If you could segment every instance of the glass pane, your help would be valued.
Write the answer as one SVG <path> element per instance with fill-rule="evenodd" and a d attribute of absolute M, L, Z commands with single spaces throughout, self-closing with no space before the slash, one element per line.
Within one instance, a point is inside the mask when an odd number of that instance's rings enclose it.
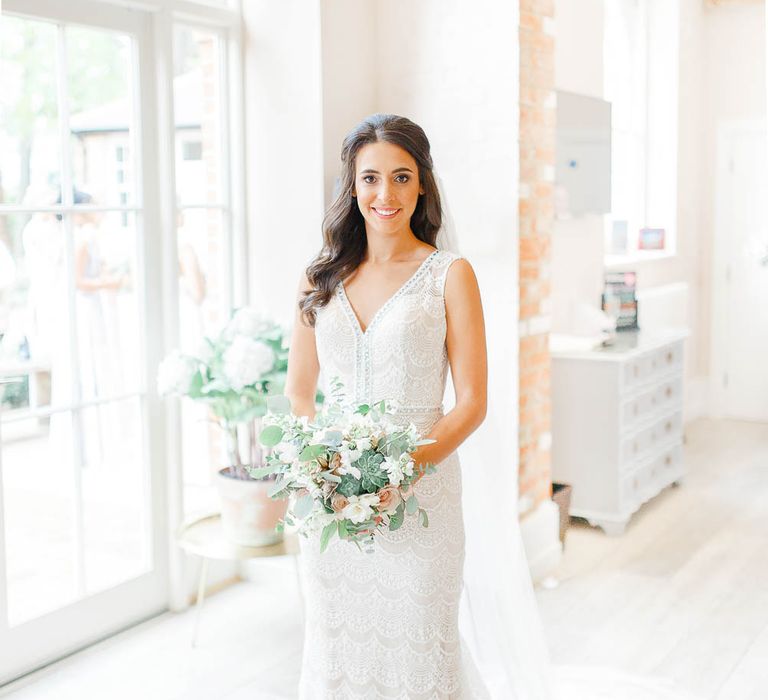
<path fill-rule="evenodd" d="M 228 246 L 223 227 L 223 211 L 216 209 L 182 209 L 177 216 L 177 245 L 179 257 L 179 291 L 180 345 L 183 350 L 190 352 L 197 348 L 202 336 L 216 332 L 229 318 L 230 298 L 230 278 L 227 253 Z"/>
<path fill-rule="evenodd" d="M 174 30 L 174 106 L 176 125 L 176 144 L 175 154 L 177 197 L 181 204 L 221 202 L 222 196 L 221 180 L 222 176 L 221 133 L 222 126 L 221 101 L 221 50 L 218 35 L 208 31 L 177 25 Z"/>
<path fill-rule="evenodd" d="M 229 317 L 230 282 L 227 261 L 227 243 L 222 225 L 223 211 L 216 209 L 181 209 L 177 219 L 177 244 L 179 256 L 179 336 L 181 349 L 192 354 L 198 349 L 203 336 L 216 334 Z M 219 429 L 209 418 L 207 406 L 183 400 L 181 406 L 182 446 L 185 515 L 189 517 L 214 510 L 218 507 L 214 476 L 220 465 L 223 446 Z"/>
<path fill-rule="evenodd" d="M 132 146 L 135 128 L 131 63 L 131 42 L 128 36 L 96 29 L 79 27 L 66 27 L 70 144 L 72 161 L 75 204 L 129 205 L 135 203 L 135 160 Z"/>
<path fill-rule="evenodd" d="M 141 574 L 151 568 L 150 527 L 147 517 L 150 508 L 147 467 L 143 447 L 140 398 L 130 400 L 103 404 L 85 409 L 79 415 L 80 424 L 76 421 L 80 441 L 78 450 L 82 468 L 84 546 L 86 591 L 89 595 Z M 108 427 L 116 423 L 122 428 L 118 435 L 110 434 Z"/>
<path fill-rule="evenodd" d="M 2 436 L 0 460 L 3 482 L 3 503 L 9 624 L 13 626 L 74 601 L 78 596 L 77 517 L 76 496 L 72 458 L 72 415 L 68 412 L 55 413 L 48 418 L 34 418 L 10 422 L 3 411 Z"/>
<path fill-rule="evenodd" d="M 113 397 L 142 390 L 141 373 L 142 362 L 140 317 L 136 281 L 136 241 L 135 218 L 132 214 L 117 212 L 81 212 L 73 215 L 74 257 L 74 276 L 76 304 L 78 360 L 81 398 L 85 400 L 95 398 Z M 116 435 L 120 433 L 121 427 L 116 421 L 108 433 Z"/>
<path fill-rule="evenodd" d="M 71 370 L 71 345 L 64 227 L 54 214 L 39 213 L 32 215 L 13 215 L 0 217 L 0 378 L 15 379 L 14 383 L 6 386 L 0 406 L 7 411 L 18 411 L 68 405 L 71 398 L 72 375 Z"/>
<path fill-rule="evenodd" d="M 32 205 L 49 205 L 55 202 L 59 194 L 61 159 L 59 136 L 56 76 L 57 29 L 54 24 L 3 14 L 0 24 L 0 74 L 3 80 L 0 101 L 0 202 Z"/>

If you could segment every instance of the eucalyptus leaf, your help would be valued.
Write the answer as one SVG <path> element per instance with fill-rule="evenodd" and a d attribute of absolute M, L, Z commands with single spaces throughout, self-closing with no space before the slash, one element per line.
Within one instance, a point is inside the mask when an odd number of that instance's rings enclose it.
<path fill-rule="evenodd" d="M 270 425 L 263 429 L 260 434 L 259 439 L 262 444 L 267 447 L 273 447 L 279 443 L 280 443 L 283 437 L 283 429 L 276 425 Z"/>
<path fill-rule="evenodd" d="M 320 545 L 320 549 L 321 553 L 325 551 L 332 536 L 336 533 L 338 521 L 334 520 L 324 527 L 321 534 Z"/>
<path fill-rule="evenodd" d="M 254 479 L 261 479 L 264 477 L 274 473 L 277 469 L 277 466 L 273 466 L 253 467 L 245 466 L 250 476 Z"/>
<path fill-rule="evenodd" d="M 410 515 L 414 514 L 418 509 L 418 501 L 414 493 L 407 500 L 405 505 L 407 513 Z"/>
<path fill-rule="evenodd" d="M 340 538 L 346 539 L 348 536 L 348 532 L 346 522 L 345 520 L 338 521 L 338 534 Z"/>
<path fill-rule="evenodd" d="M 327 447 L 324 445 L 315 444 L 306 446 L 299 455 L 299 460 L 303 462 L 308 462 L 322 455 L 327 451 Z"/>
<path fill-rule="evenodd" d="M 427 511 L 423 509 L 419 509 L 419 512 L 420 518 L 424 527 L 428 527 L 429 520 L 428 519 Z"/>
<path fill-rule="evenodd" d="M 335 483 L 341 483 L 342 480 L 341 477 L 329 471 L 323 471 L 319 473 L 319 477 L 327 481 Z"/>
<path fill-rule="evenodd" d="M 274 496 L 284 489 L 286 485 L 284 479 L 278 478 L 272 486 L 268 492 L 268 496 L 273 497 Z"/>
<path fill-rule="evenodd" d="M 305 518 L 312 510 L 314 503 L 313 497 L 309 494 L 306 494 L 298 499 L 293 509 L 294 515 L 298 518 Z"/>
<path fill-rule="evenodd" d="M 404 510 L 398 507 L 397 511 L 390 517 L 389 524 L 389 530 L 394 531 L 400 528 L 403 523 L 404 519 Z"/>

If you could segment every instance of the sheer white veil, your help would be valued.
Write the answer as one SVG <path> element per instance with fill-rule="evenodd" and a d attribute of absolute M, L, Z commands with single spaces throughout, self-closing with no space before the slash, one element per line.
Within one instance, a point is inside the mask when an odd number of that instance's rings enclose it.
<path fill-rule="evenodd" d="M 669 679 L 656 676 L 639 676 L 601 665 L 553 665 L 551 661 L 519 525 L 517 506 L 517 460 L 505 459 L 501 448 L 497 459 L 484 459 L 482 464 L 473 464 L 463 458 L 459 447 L 462 470 L 462 501 L 465 536 L 464 584 L 459 613 L 459 627 L 462 640 L 462 653 L 466 655 L 465 669 L 469 675 L 464 681 L 473 700 L 700 700 Z M 436 248 L 459 254 L 458 239 L 441 180 L 436 176 L 444 217 L 436 242 Z M 488 418 L 501 408 L 489 403 Z M 496 444 L 504 445 L 504 435 L 499 435 Z M 495 380 L 489 370 L 489 383 Z M 503 499 L 493 494 L 506 494 Z"/>
<path fill-rule="evenodd" d="M 459 621 L 464 648 L 482 678 L 467 678 L 474 697 L 496 700 L 550 700 L 554 697 L 550 682 L 549 655 L 518 522 L 516 461 L 500 459 L 471 468 L 462 462 L 463 512 L 466 542 L 464 584 L 460 608 Z M 441 178 L 436 177 L 443 210 L 442 226 L 438 234 L 436 247 L 460 254 L 455 227 Z M 492 483 L 494 493 L 510 494 L 509 502 L 489 501 L 489 487 Z"/>

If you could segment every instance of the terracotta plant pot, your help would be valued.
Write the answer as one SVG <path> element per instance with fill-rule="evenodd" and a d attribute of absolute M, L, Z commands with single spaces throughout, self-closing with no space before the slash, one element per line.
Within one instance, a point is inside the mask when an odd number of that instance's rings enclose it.
<path fill-rule="evenodd" d="M 280 519 L 284 517 L 288 506 L 288 499 L 271 499 L 268 494 L 274 483 L 274 477 L 259 480 L 247 479 L 238 479 L 228 475 L 229 466 L 218 471 L 217 480 L 221 505 L 222 525 L 225 536 L 236 544 L 246 546 L 263 546 L 277 543 L 283 540 L 283 532 L 275 532 L 275 527 Z"/>

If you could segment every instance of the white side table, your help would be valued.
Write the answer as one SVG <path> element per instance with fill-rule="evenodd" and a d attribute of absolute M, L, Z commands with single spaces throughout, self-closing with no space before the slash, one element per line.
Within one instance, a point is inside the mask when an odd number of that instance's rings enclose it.
<path fill-rule="evenodd" d="M 303 612 L 304 604 L 298 559 L 299 551 L 298 535 L 293 532 L 285 532 L 283 541 L 272 545 L 252 547 L 238 545 L 228 540 L 223 533 L 220 514 L 213 514 L 183 525 L 177 533 L 177 542 L 184 551 L 202 557 L 196 602 L 196 612 L 192 640 L 192 647 L 196 645 L 200 616 L 204 599 L 208 563 L 209 559 L 230 560 L 246 560 L 256 558 L 293 554 Z"/>

